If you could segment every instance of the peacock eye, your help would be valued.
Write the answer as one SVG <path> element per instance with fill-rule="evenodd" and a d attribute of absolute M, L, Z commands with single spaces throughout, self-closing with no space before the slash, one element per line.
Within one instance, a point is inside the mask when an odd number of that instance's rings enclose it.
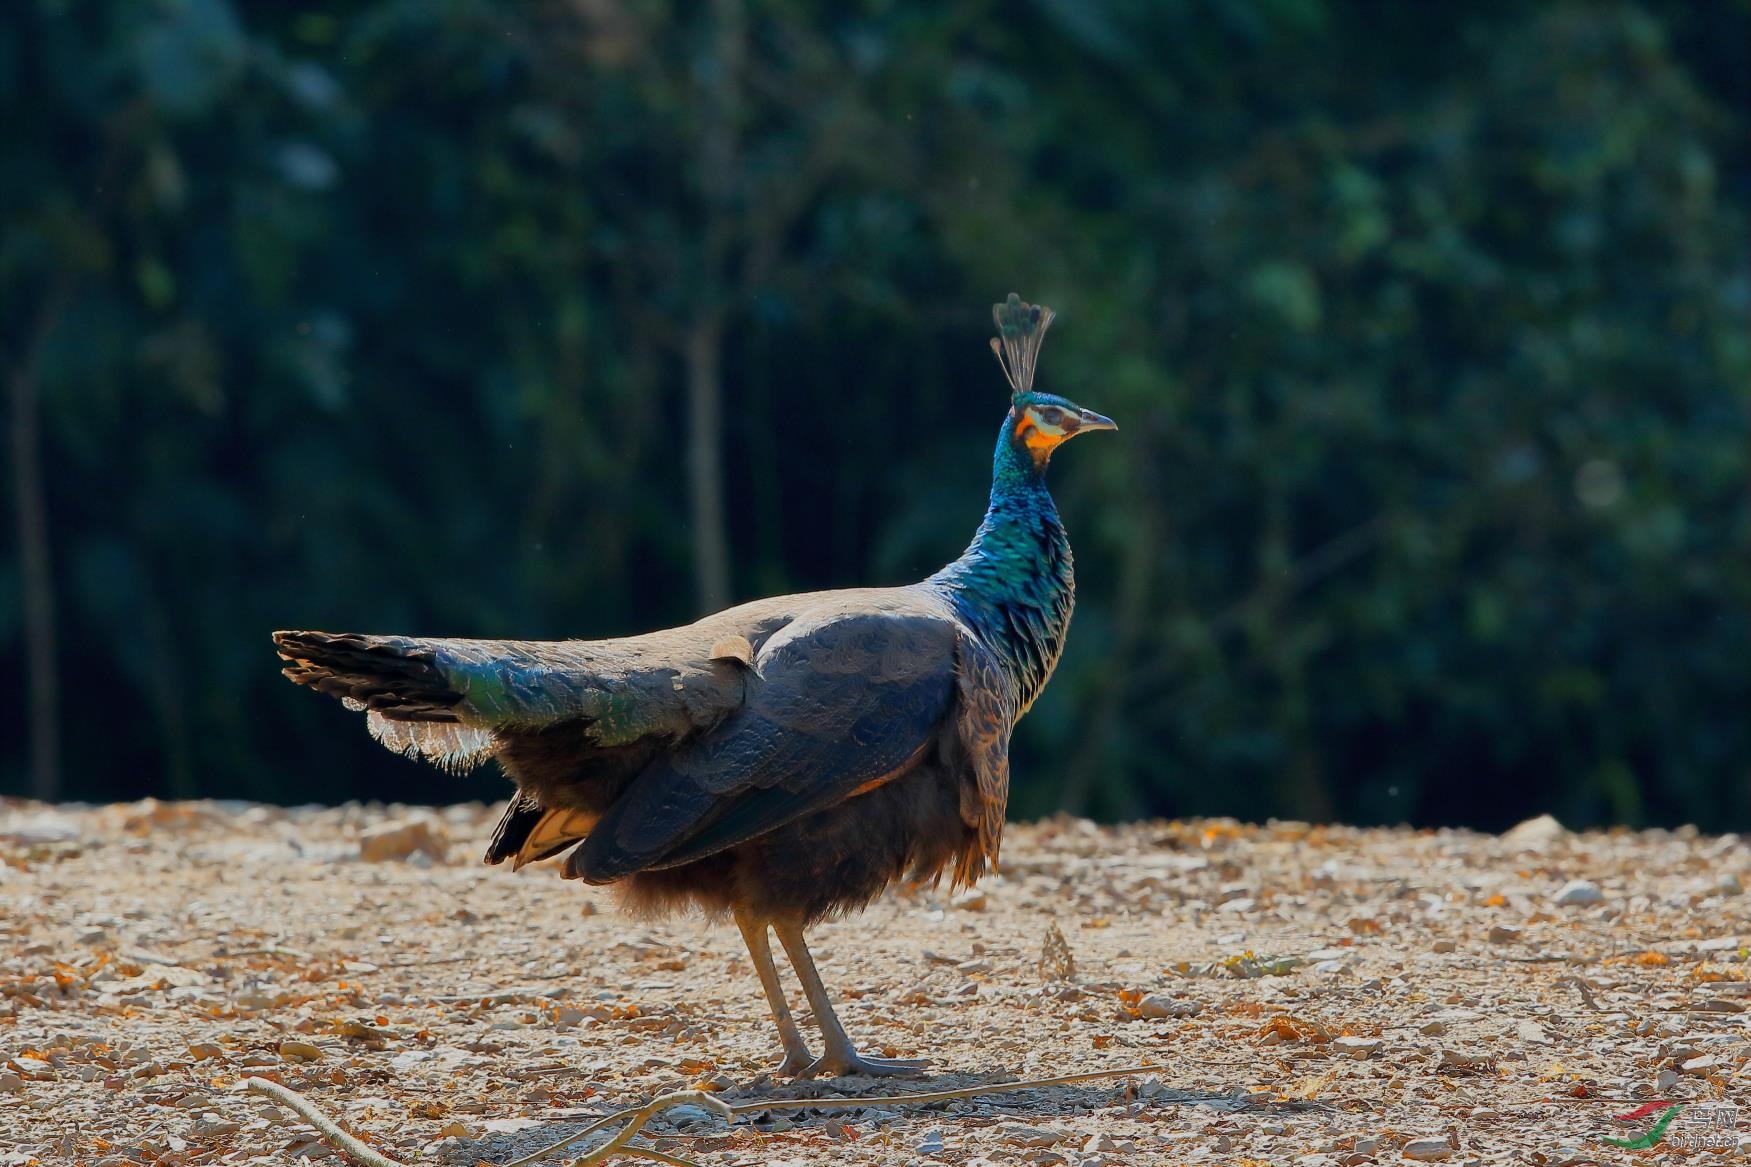
<path fill-rule="evenodd" d="M 1037 415 L 1040 421 L 1046 425 L 1055 427 L 1060 425 L 1063 419 L 1063 411 L 1056 407 L 1046 407 L 1037 411 Z"/>

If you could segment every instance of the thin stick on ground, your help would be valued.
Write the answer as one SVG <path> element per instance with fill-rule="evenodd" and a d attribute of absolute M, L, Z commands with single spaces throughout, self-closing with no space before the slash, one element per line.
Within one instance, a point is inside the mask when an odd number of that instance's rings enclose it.
<path fill-rule="evenodd" d="M 243 1080 L 243 1086 L 249 1091 L 263 1095 L 297 1114 L 312 1126 L 340 1152 L 369 1167 L 407 1167 L 407 1165 L 383 1155 L 344 1130 L 312 1102 L 297 1092 L 279 1083 L 263 1077 L 250 1077 Z"/>
<path fill-rule="evenodd" d="M 902 1095 L 819 1099 L 777 1099 L 728 1105 L 711 1095 L 705 1095 L 728 1120 L 738 1115 L 781 1109 L 852 1109 L 886 1105 L 913 1105 L 1121 1077 L 1154 1070 L 1155 1065 L 1140 1065 L 1014 1082 Z M 615 1138 L 621 1143 L 661 1110 L 695 1101 L 696 1092 L 680 1092 L 659 1097 L 645 1107 L 618 1112 L 567 1138 L 502 1166 L 525 1167 L 551 1158 L 608 1124 L 624 1117 L 634 1117 L 636 1121 Z"/>
<path fill-rule="evenodd" d="M 771 1099 L 730 1105 L 708 1092 L 682 1091 L 662 1095 L 639 1107 L 628 1108 L 606 1116 L 562 1140 L 503 1165 L 507 1167 L 525 1167 L 554 1158 L 573 1145 L 616 1123 L 626 1124 L 603 1145 L 572 1162 L 571 1167 L 593 1167 L 616 1155 L 628 1155 L 671 1164 L 675 1167 L 698 1167 L 687 1160 L 650 1148 L 627 1145 L 656 1114 L 687 1104 L 711 1111 L 730 1122 L 738 1115 L 783 1109 L 857 1109 L 878 1106 L 915 1105 L 1118 1078 L 1156 1071 L 1159 1067 L 1146 1063 L 1123 1067 L 1011 1082 L 901 1095 L 836 1098 Z M 244 1080 L 244 1086 L 281 1104 L 309 1122 L 340 1151 L 368 1167 L 410 1167 L 375 1150 L 342 1129 L 307 1098 L 271 1079 L 252 1077 Z"/>

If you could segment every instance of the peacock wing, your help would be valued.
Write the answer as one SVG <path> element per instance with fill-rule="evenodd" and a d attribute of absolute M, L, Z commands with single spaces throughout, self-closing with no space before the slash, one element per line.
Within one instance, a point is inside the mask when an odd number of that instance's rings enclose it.
<path fill-rule="evenodd" d="M 726 849 L 904 773 L 933 748 L 954 702 L 957 629 L 948 612 L 923 600 L 902 596 L 877 608 L 828 605 L 799 617 L 764 643 L 752 661 L 744 706 L 715 729 L 646 768 L 596 826 L 567 863 L 567 874 L 603 884 L 641 870 L 674 866 Z"/>

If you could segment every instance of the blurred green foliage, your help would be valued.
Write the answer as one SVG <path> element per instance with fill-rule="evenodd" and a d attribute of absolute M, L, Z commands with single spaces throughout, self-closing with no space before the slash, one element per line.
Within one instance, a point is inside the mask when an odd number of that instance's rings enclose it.
<path fill-rule="evenodd" d="M 280 681 L 266 633 L 279 626 L 508 637 L 611 636 L 691 618 L 705 598 L 916 579 L 958 552 L 979 518 L 1004 387 L 984 347 L 987 304 L 1012 289 L 1060 310 L 1043 381 L 1121 421 L 1118 437 L 1071 448 L 1053 471 L 1083 581 L 1067 659 L 1018 740 L 1014 813 L 1221 813 L 1490 826 L 1546 809 L 1570 821 L 1751 826 L 1751 282 L 1746 262 L 1751 194 L 1751 5 L 1741 0 L 1410 5 L 1309 0 L 1059 0 L 905 3 L 390 0 L 252 6 L 225 0 L 17 0 L 0 26 L 0 345 L 14 424 L 0 588 L 0 792 L 32 789 L 25 712 L 37 699 L 26 630 L 49 599 L 64 796 L 211 795 L 291 800 L 498 797 L 495 777 L 452 778 L 382 753 L 351 716 Z M 45 594 L 28 551 L 30 455 L 40 457 Z M 728 562 L 714 571 L 700 524 L 721 526 Z M 698 463 L 701 431 L 723 461 Z"/>

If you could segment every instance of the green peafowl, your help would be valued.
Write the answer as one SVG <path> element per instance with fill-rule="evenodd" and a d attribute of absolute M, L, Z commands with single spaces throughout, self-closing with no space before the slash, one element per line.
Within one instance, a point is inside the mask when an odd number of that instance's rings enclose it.
<path fill-rule="evenodd" d="M 683 627 L 603 641 L 519 642 L 280 631 L 273 636 L 288 677 L 365 712 L 370 731 L 390 749 L 458 770 L 495 758 L 518 787 L 489 845 L 485 862 L 523 865 L 567 852 L 562 875 L 595 884 L 619 883 L 629 907 L 646 912 L 692 907 L 733 917 L 745 940 L 783 1042 L 782 1074 L 811 1075 L 915 1073 L 924 1063 L 862 1057 L 840 1024 L 804 939 L 805 927 L 863 906 L 897 878 L 934 879 L 952 867 L 952 886 L 968 885 L 997 863 L 1009 786 L 1008 745 L 1012 729 L 1045 687 L 1063 648 L 1074 596 L 1071 549 L 1044 477 L 1054 449 L 1077 434 L 1117 428 L 1110 419 L 1033 387 L 1037 355 L 1054 313 L 1011 296 L 993 309 L 999 335 L 990 342 L 1014 394 L 997 441 L 989 508 L 971 544 L 959 558 L 919 584 L 782 596 L 740 605 Z M 769 929 L 783 945 L 822 1034 L 823 1054 L 813 1056 L 789 1009 L 769 947 Z"/>

